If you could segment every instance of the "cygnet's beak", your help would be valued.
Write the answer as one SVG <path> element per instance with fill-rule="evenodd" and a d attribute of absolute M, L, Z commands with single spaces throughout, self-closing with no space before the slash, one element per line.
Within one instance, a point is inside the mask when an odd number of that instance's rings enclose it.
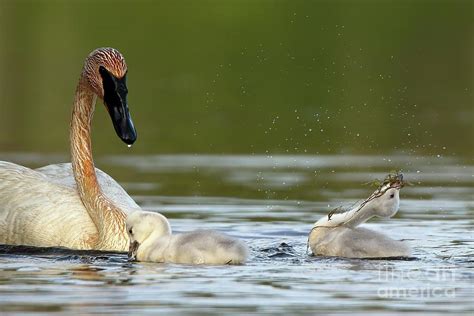
<path fill-rule="evenodd" d="M 137 252 L 140 245 L 138 241 L 134 240 L 136 241 L 130 242 L 130 244 L 128 254 L 128 260 L 131 261 L 136 261 Z"/>

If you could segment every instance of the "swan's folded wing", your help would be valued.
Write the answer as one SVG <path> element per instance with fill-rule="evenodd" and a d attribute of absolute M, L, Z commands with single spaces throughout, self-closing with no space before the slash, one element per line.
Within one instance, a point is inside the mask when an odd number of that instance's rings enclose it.
<path fill-rule="evenodd" d="M 70 188 L 49 182 L 46 176 L 34 170 L 8 162 L 0 162 L 0 243 L 11 244 L 19 244 L 37 246 L 62 246 L 79 249 L 83 248 L 95 238 L 97 233 L 96 229 L 76 192 Z"/>

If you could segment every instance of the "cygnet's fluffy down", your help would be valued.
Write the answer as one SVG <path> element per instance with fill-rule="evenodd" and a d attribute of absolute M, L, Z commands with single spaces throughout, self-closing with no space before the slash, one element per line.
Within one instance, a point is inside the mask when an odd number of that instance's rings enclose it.
<path fill-rule="evenodd" d="M 311 249 L 315 255 L 344 257 L 347 258 L 376 258 L 399 257 L 409 257 L 411 254 L 411 248 L 404 242 L 395 240 L 381 233 L 368 229 L 360 227 L 352 228 L 342 226 L 340 227 L 320 227 L 313 229 L 309 240 Z"/>
<path fill-rule="evenodd" d="M 242 242 L 236 239 L 221 233 L 209 230 L 199 230 L 187 233 L 177 234 L 173 235 L 168 220 L 162 215 L 158 213 L 148 212 L 135 212 L 128 216 L 126 223 L 128 232 L 130 239 L 129 258 L 133 260 L 153 262 L 161 262 L 191 264 L 213 264 L 217 265 L 226 264 L 242 264 L 246 261 L 248 251 L 246 245 Z"/>
<path fill-rule="evenodd" d="M 365 222 L 374 216 L 386 218 L 392 217 L 398 211 L 399 203 L 399 191 L 402 185 L 398 182 L 394 183 L 389 183 L 376 190 L 370 197 L 351 210 L 340 214 L 330 214 L 317 221 L 310 233 L 308 243 L 314 255 L 333 256 L 352 258 L 372 258 L 395 257 L 408 257 L 412 254 L 409 246 L 403 242 L 395 240 L 381 233 L 357 226 Z"/>

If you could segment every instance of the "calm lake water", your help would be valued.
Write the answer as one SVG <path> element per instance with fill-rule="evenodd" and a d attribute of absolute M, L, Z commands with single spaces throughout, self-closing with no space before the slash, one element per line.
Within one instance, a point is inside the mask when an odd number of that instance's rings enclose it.
<path fill-rule="evenodd" d="M 200 228 L 215 229 L 243 239 L 252 251 L 247 265 L 221 267 L 147 263 L 129 263 L 124 253 L 77 252 L 58 249 L 36 249 L 0 246 L 0 309 L 3 315 L 12 313 L 155 314 L 159 313 L 215 315 L 227 312 L 238 314 L 310 314 L 332 312 L 350 312 L 395 314 L 416 312 L 472 314 L 474 270 L 473 249 L 473 165 L 453 158 L 420 156 L 329 156 L 190 155 L 130 155 L 102 156 L 97 159 L 97 165 L 115 177 L 145 210 L 160 212 L 169 218 L 174 231 L 182 232 Z M 306 254 L 306 240 L 313 223 L 337 205 L 348 205 L 369 195 L 373 189 L 362 183 L 385 176 L 394 167 L 403 169 L 406 179 L 415 185 L 402 189 L 400 211 L 391 220 L 373 220 L 364 225 L 409 242 L 414 251 L 411 260 L 368 260 L 313 257 Z M 0 158 L 35 167 L 48 163 L 67 160 L 67 156 L 27 153 L 3 153 Z"/>

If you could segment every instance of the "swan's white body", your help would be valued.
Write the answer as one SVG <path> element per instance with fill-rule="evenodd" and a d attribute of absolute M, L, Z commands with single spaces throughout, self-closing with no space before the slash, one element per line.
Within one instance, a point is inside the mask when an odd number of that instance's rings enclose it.
<path fill-rule="evenodd" d="M 361 204 L 349 211 L 342 213 L 325 216 L 315 223 L 309 235 L 309 245 L 312 251 L 316 255 L 346 257 L 350 258 L 407 257 L 411 255 L 411 250 L 409 246 L 403 242 L 395 240 L 381 233 L 357 226 L 365 222 L 374 216 L 387 218 L 395 215 L 399 207 L 399 187 L 391 187 L 388 185 L 379 189 Z"/>
<path fill-rule="evenodd" d="M 91 135 L 91 123 L 97 97 L 104 100 L 118 136 L 129 145 L 136 140 L 136 132 L 130 117 L 126 100 L 127 89 L 125 84 L 127 69 L 123 56 L 114 48 L 101 48 L 92 52 L 87 58 L 75 93 L 70 131 L 71 153 L 72 164 L 50 165 L 34 170 L 8 162 L 0 162 L 0 243 L 5 244 L 40 246 L 60 246 L 75 249 L 86 249 L 126 251 L 128 247 L 128 236 L 125 229 L 125 218 L 127 214 L 140 209 L 138 205 L 130 198 L 118 183 L 105 173 L 95 168 L 92 157 Z"/>
<path fill-rule="evenodd" d="M 0 161 L 0 243 L 7 244 L 42 246 L 60 246 L 76 249 L 89 249 L 90 242 L 97 237 L 98 231 L 81 200 L 77 188 L 70 163 L 49 165 L 35 170 L 11 163 Z M 140 209 L 119 184 L 103 171 L 96 169 L 97 177 L 104 195 L 116 205 L 128 213 Z M 112 250 L 120 250 L 125 251 L 127 247 L 117 245 L 112 241 L 108 248 Z"/>
<path fill-rule="evenodd" d="M 129 233 L 130 243 L 130 249 L 129 256 L 133 259 L 140 261 L 177 263 L 188 264 L 241 264 L 245 263 L 247 256 L 247 246 L 242 242 L 219 232 L 208 230 L 199 230 L 187 233 L 177 234 L 173 235 L 168 220 L 162 215 L 158 213 L 144 212 L 136 212 L 128 216 L 127 221 L 127 229 Z"/>

